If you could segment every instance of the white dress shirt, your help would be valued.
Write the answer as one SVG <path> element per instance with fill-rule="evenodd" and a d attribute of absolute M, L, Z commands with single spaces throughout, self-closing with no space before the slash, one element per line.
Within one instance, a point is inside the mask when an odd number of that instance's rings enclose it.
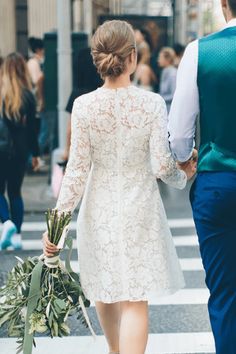
<path fill-rule="evenodd" d="M 198 64 L 198 39 L 188 45 L 180 64 L 177 75 L 177 82 L 175 94 L 173 99 L 169 116 L 169 124 L 168 128 L 170 136 L 169 135 L 170 146 L 175 159 L 181 162 L 187 161 L 191 156 L 195 142 L 194 140 L 196 123 L 196 119 L 199 113 L 199 93 L 197 84 Z M 236 26 L 236 18 L 233 18 L 224 28 Z"/>

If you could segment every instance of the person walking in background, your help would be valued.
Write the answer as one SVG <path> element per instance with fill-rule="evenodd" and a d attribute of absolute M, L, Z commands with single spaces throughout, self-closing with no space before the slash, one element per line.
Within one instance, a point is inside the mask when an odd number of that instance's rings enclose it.
<path fill-rule="evenodd" d="M 174 66 L 177 68 L 178 68 L 181 60 L 184 54 L 185 48 L 186 47 L 179 43 L 175 43 L 173 47 L 175 54 Z"/>
<path fill-rule="evenodd" d="M 155 74 L 150 65 L 152 44 L 150 36 L 148 31 L 144 29 L 136 29 L 134 33 L 135 33 L 135 38 L 137 46 L 137 67 L 135 72 L 132 76 L 132 81 L 134 85 L 138 87 L 143 88 L 149 91 L 153 91 L 156 82 L 156 78 Z"/>
<path fill-rule="evenodd" d="M 2 70 L 3 62 L 4 61 L 2 57 L 0 57 L 0 89 L 1 87 L 2 74 Z"/>
<path fill-rule="evenodd" d="M 173 293 L 185 285 L 173 241 L 156 181 L 157 177 L 174 187 L 181 189 L 185 187 L 187 179 L 192 177 L 195 172 L 195 166 L 190 164 L 186 167 L 185 172 L 178 169 L 169 149 L 167 129 L 167 114 L 164 100 L 158 95 L 131 85 L 130 77 L 136 69 L 137 53 L 133 29 L 126 21 L 107 21 L 97 29 L 92 40 L 92 53 L 94 62 L 104 82 L 103 86 L 92 92 L 81 96 L 75 100 L 72 115 L 72 135 L 69 159 L 56 207 L 59 212 L 73 211 L 83 196 L 78 219 L 78 240 L 80 275 L 81 282 L 86 298 L 96 303 L 96 310 L 108 343 L 110 354 L 144 354 L 148 336 L 148 302 L 151 298 Z M 58 249 L 50 243 L 46 232 L 43 237 L 45 256 L 52 256 Z"/>
<path fill-rule="evenodd" d="M 139 29 L 135 29 L 135 37 L 137 48 L 137 52 L 138 52 L 140 56 L 140 60 L 139 60 L 141 64 L 145 64 L 150 65 L 151 53 L 152 49 L 152 45 L 150 35 L 148 31 L 143 28 Z"/>
<path fill-rule="evenodd" d="M 134 73 L 132 81 L 135 86 L 145 89 L 149 91 L 154 91 L 154 86 L 156 82 L 156 77 L 150 65 L 142 62 L 141 57 L 141 53 L 138 52 L 137 57 L 137 67 L 135 73 Z"/>
<path fill-rule="evenodd" d="M 236 204 L 236 111 L 235 107 L 236 73 L 236 0 L 221 0 L 223 11 L 227 24 L 223 30 L 189 44 L 179 67 L 176 91 L 170 113 L 169 120 L 170 144 L 175 158 L 183 165 L 187 165 L 194 146 L 196 119 L 200 112 L 200 145 L 197 177 L 191 189 L 190 196 L 203 264 L 206 272 L 206 284 L 210 291 L 208 306 L 209 313 L 216 346 L 216 354 L 236 354 L 236 275 L 236 220 L 235 216 Z"/>
<path fill-rule="evenodd" d="M 37 104 L 37 108 L 36 109 L 37 113 L 38 133 L 38 137 L 41 157 L 45 153 L 47 149 L 49 144 L 48 140 L 49 136 L 47 117 L 44 110 L 45 103 L 44 94 L 44 75 L 43 71 L 44 55 L 44 44 L 42 39 L 33 37 L 29 37 L 29 45 L 32 55 L 27 63 L 30 75 Z M 44 164 L 41 160 L 39 164 Z"/>
<path fill-rule="evenodd" d="M 3 228 L 0 241 L 0 245 L 1 249 L 6 249 L 11 246 L 16 249 L 21 248 L 21 226 L 23 221 L 24 209 L 21 193 L 21 189 L 28 159 L 29 153 L 33 155 L 32 162 L 33 169 L 38 168 L 38 162 L 39 151 L 36 130 L 36 105 L 34 97 L 31 91 L 31 82 L 27 66 L 23 57 L 17 53 L 12 53 L 5 58 L 2 68 L 0 95 L 0 120 L 1 120 L 0 141 L 0 218 L 3 224 Z M 8 195 L 9 205 L 4 195 L 6 190 Z"/>
<path fill-rule="evenodd" d="M 76 88 L 74 88 L 68 100 L 66 107 L 66 111 L 71 115 L 74 101 L 77 97 L 90 92 L 96 89 L 102 85 L 103 81 L 98 74 L 92 58 L 91 52 L 91 48 L 89 47 L 81 50 L 78 56 L 78 83 Z M 67 128 L 67 133 L 66 146 L 62 157 L 63 161 L 67 162 L 69 155 L 70 144 L 71 138 L 71 116 L 68 121 Z"/>
<path fill-rule="evenodd" d="M 159 65 L 162 69 L 160 81 L 160 94 L 164 99 L 166 103 L 168 112 L 169 112 L 170 108 L 172 102 L 176 87 L 176 82 L 177 70 L 174 65 L 176 56 L 174 51 L 173 49 L 168 47 L 163 47 L 159 54 L 158 61 Z"/>

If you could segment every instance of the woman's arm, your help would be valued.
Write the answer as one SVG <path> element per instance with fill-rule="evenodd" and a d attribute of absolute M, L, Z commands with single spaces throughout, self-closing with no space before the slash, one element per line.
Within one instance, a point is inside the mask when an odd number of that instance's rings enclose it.
<path fill-rule="evenodd" d="M 66 170 L 56 207 L 60 211 L 73 211 L 79 202 L 83 194 L 89 173 L 91 161 L 90 152 L 89 121 L 83 114 L 83 108 L 79 98 L 74 103 L 72 112 L 71 125 L 71 143 L 68 163 L 67 164 Z"/>
<path fill-rule="evenodd" d="M 174 187 L 179 189 L 183 189 L 186 185 L 187 177 L 186 173 L 178 169 L 174 160 L 171 153 L 168 140 L 167 121 L 167 112 L 165 102 L 160 96 L 156 96 L 158 97 L 156 108 L 156 112 L 152 124 L 151 128 L 150 145 L 151 161 L 154 174 L 164 182 Z"/>

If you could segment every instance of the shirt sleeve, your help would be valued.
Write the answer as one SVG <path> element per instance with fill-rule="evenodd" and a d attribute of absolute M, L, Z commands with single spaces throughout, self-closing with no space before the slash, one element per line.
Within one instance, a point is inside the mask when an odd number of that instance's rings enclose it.
<path fill-rule="evenodd" d="M 68 211 L 73 212 L 83 195 L 90 169 L 91 164 L 90 145 L 89 123 L 87 117 L 85 117 L 83 113 L 83 109 L 78 98 L 74 103 L 72 113 L 72 127 L 71 144 L 69 156 L 69 161 L 68 161 L 59 196 L 56 207 L 59 211 Z"/>
<path fill-rule="evenodd" d="M 172 153 L 175 159 L 181 162 L 185 162 L 191 157 L 195 142 L 194 140 L 195 134 L 196 119 L 199 113 L 199 93 L 197 83 L 198 57 L 198 41 L 194 41 L 187 46 L 185 53 L 179 67 L 177 75 L 177 84 L 169 116 L 169 123 L 168 127 L 169 133 L 169 140 Z"/>
<path fill-rule="evenodd" d="M 156 177 L 161 179 L 162 181 L 171 186 L 179 189 L 183 189 L 186 185 L 187 177 L 184 171 L 178 169 L 175 162 L 170 150 L 168 139 L 167 122 L 167 112 L 166 105 L 163 99 L 159 95 L 159 101 L 158 99 L 156 113 L 153 120 L 151 128 L 150 145 L 150 150 L 152 170 Z"/>

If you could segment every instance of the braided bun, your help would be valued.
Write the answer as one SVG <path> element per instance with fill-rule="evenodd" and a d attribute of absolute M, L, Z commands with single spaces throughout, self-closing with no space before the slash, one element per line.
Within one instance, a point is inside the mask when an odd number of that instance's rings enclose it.
<path fill-rule="evenodd" d="M 98 28 L 94 35 L 92 39 L 92 54 L 94 63 L 99 73 L 103 79 L 108 76 L 111 77 L 117 77 L 124 73 L 126 69 L 127 60 L 130 55 L 135 47 L 135 42 L 134 33 L 132 27 L 125 21 L 114 20 L 112 21 L 108 21 Z"/>

